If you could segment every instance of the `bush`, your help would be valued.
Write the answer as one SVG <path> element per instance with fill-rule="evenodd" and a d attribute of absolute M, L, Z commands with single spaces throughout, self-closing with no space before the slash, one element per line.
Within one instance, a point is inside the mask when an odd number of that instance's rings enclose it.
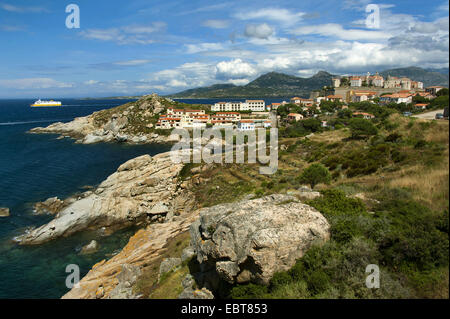
<path fill-rule="evenodd" d="M 360 199 L 347 197 L 343 191 L 335 189 L 330 189 L 328 190 L 324 190 L 321 192 L 322 196 L 308 202 L 308 204 L 312 206 L 324 214 L 327 218 L 332 216 L 345 215 L 357 215 L 367 212 L 364 203 Z"/>
<path fill-rule="evenodd" d="M 350 129 L 352 137 L 355 138 L 366 137 L 377 134 L 377 129 L 370 121 L 363 119 L 359 118 L 355 118 L 350 121 Z"/>
<path fill-rule="evenodd" d="M 266 286 L 253 284 L 254 283 L 249 283 L 251 284 L 243 285 L 238 285 L 232 288 L 230 294 L 231 298 L 236 299 L 259 299 L 264 298 L 268 291 L 268 289 Z"/>
<path fill-rule="evenodd" d="M 270 282 L 270 289 L 277 289 L 277 288 L 288 284 L 292 282 L 293 280 L 291 276 L 286 272 L 279 272 L 274 274 Z"/>
<path fill-rule="evenodd" d="M 326 167 L 321 164 L 316 163 L 311 165 L 303 171 L 301 175 L 300 176 L 300 182 L 310 184 L 311 188 L 313 188 L 319 183 L 329 183 L 331 180 L 331 176 L 329 171 Z"/>

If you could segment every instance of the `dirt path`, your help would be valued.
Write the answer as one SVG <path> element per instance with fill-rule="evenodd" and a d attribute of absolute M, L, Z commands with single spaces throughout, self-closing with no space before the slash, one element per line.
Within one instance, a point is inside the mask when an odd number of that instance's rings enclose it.
<path fill-rule="evenodd" d="M 425 119 L 427 119 L 432 120 L 430 119 L 435 119 L 435 115 L 438 113 L 444 113 L 444 112 L 443 108 L 442 110 L 437 110 L 429 112 L 423 113 L 424 114 L 413 115 L 413 117 Z"/>

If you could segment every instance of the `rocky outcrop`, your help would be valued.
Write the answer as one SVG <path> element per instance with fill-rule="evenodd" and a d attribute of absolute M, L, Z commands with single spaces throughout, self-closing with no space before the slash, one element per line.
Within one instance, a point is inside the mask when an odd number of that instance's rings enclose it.
<path fill-rule="evenodd" d="M 82 247 L 81 251 L 80 252 L 81 255 L 85 255 L 94 253 L 98 251 L 99 245 L 97 241 L 96 240 L 92 240 L 90 243 Z"/>
<path fill-rule="evenodd" d="M 34 212 L 39 215 L 42 214 L 55 214 L 60 211 L 72 201 L 74 201 L 74 199 L 68 199 L 67 201 L 63 201 L 56 197 L 52 197 L 50 198 L 49 198 L 43 202 L 39 202 L 34 205 Z"/>
<path fill-rule="evenodd" d="M 10 216 L 10 212 L 9 208 L 0 207 L 0 217 L 6 217 Z"/>
<path fill-rule="evenodd" d="M 119 253 L 108 260 L 103 260 L 96 264 L 80 282 L 79 288 L 74 288 L 61 298 L 66 299 L 84 299 L 107 298 L 115 298 L 118 291 L 122 291 L 130 296 L 136 296 L 131 292 L 134 284 L 132 280 L 121 280 L 120 274 L 123 272 L 123 265 L 130 265 L 137 272 L 136 268 L 141 270 L 145 267 L 152 267 L 161 263 L 161 257 L 167 249 L 168 243 L 179 235 L 189 230 L 190 225 L 198 218 L 198 210 L 191 210 L 188 202 L 185 206 L 186 211 L 177 218 L 173 219 L 161 224 L 150 224 L 145 228 L 138 231 L 135 235 L 131 237 L 127 245 Z M 119 284 L 126 281 L 130 282 L 129 289 L 122 289 L 129 284 Z"/>
<path fill-rule="evenodd" d="M 218 278 L 231 284 L 251 282 L 262 284 L 267 284 L 275 272 L 285 271 L 291 268 L 300 257 L 314 244 L 328 240 L 330 236 L 330 227 L 326 219 L 315 209 L 298 201 L 297 197 L 286 195 L 277 194 L 261 198 L 205 208 L 200 211 L 200 217 L 190 228 L 192 245 L 197 255 L 197 259 L 200 264 L 202 274 L 198 276 L 200 286 L 213 290 L 217 289 L 218 283 Z"/>
<path fill-rule="evenodd" d="M 139 143 L 165 143 L 170 142 L 168 137 L 156 134 L 152 129 L 154 125 L 154 116 L 160 113 L 164 110 L 164 103 L 170 101 L 155 94 L 144 96 L 137 101 L 125 104 L 117 107 L 96 112 L 88 116 L 76 118 L 72 121 L 67 123 L 58 122 L 45 127 L 38 127 L 30 130 L 30 133 L 48 133 L 61 134 L 61 136 L 75 138 L 79 143 L 88 144 L 103 142 L 123 142 L 136 144 Z"/>
<path fill-rule="evenodd" d="M 122 165 L 93 191 L 88 191 L 88 196 L 82 197 L 64 208 L 52 221 L 17 238 L 20 244 L 39 244 L 63 236 L 67 236 L 79 231 L 87 229 L 97 229 L 103 227 L 113 229 L 150 222 L 161 222 L 184 211 L 187 202 L 191 202 L 194 198 L 183 189 L 177 177 L 184 164 L 176 164 L 171 161 L 171 151 L 154 156 L 144 155 L 128 161 Z"/>
<path fill-rule="evenodd" d="M 141 275 L 142 273 L 139 266 L 132 265 L 128 264 L 123 264 L 121 271 L 117 277 L 118 283 L 114 289 L 110 293 L 108 296 L 108 299 L 137 299 L 141 297 L 140 295 L 136 294 L 133 290 L 133 286 Z M 103 297 L 104 293 L 100 294 L 97 293 L 96 297 L 99 298 Z"/>

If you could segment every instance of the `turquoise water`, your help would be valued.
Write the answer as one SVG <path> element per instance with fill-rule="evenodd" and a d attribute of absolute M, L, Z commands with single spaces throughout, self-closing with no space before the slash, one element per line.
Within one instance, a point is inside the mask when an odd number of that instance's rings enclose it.
<path fill-rule="evenodd" d="M 97 262 L 104 258 L 110 258 L 112 253 L 119 251 L 126 243 L 135 230 L 131 229 L 122 230 L 108 237 L 103 237 L 95 231 L 77 234 L 69 238 L 59 239 L 43 245 L 25 247 L 19 246 L 11 241 L 13 237 L 23 233 L 27 227 L 41 225 L 51 220 L 50 216 L 32 216 L 32 204 L 54 196 L 65 198 L 77 192 L 84 191 L 86 185 L 95 186 L 116 170 L 120 165 L 129 159 L 145 154 L 153 155 L 168 150 L 169 146 L 151 145 L 130 146 L 124 144 L 106 143 L 90 145 L 75 144 L 71 139 L 56 140 L 56 135 L 25 133 L 30 129 L 37 126 L 44 126 L 56 121 L 69 121 L 75 117 L 88 115 L 95 111 L 129 102 L 125 100 L 98 100 L 92 101 L 70 100 L 62 100 L 64 106 L 60 108 L 29 108 L 30 100 L 0 100 L 0 207 L 10 207 L 11 217 L 0 218 L 0 298 L 58 298 L 68 290 L 65 286 L 65 267 L 69 264 L 79 264 L 82 277 Z M 83 256 L 78 255 L 81 246 L 86 244 L 92 239 L 98 239 L 101 249 L 93 255 Z"/>

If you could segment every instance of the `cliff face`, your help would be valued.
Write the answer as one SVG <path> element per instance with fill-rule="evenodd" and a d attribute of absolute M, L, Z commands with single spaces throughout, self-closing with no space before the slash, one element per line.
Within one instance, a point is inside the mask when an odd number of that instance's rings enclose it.
<path fill-rule="evenodd" d="M 152 157 L 144 155 L 128 161 L 122 165 L 93 191 L 88 192 L 78 200 L 74 201 L 57 214 L 52 221 L 17 238 L 20 244 L 39 244 L 63 236 L 67 236 L 79 231 L 87 229 L 95 229 L 103 227 L 113 229 L 143 223 L 160 222 L 170 220 L 174 215 L 178 215 L 183 212 L 190 206 L 186 203 L 193 201 L 188 190 L 183 189 L 177 178 L 184 164 L 176 164 L 171 161 L 171 153 L 167 152 Z"/>
<path fill-rule="evenodd" d="M 132 287 L 140 273 L 140 268 L 156 263 L 166 248 L 167 243 L 178 235 L 187 231 L 192 223 L 199 216 L 197 211 L 191 210 L 168 222 L 161 224 L 152 224 L 145 228 L 138 231 L 130 240 L 120 253 L 108 260 L 103 260 L 96 264 L 80 282 L 79 288 L 74 288 L 61 298 L 65 299 L 126 298 L 136 298 L 132 291 Z M 134 269 L 135 276 L 129 276 L 129 268 Z"/>
<path fill-rule="evenodd" d="M 117 107 L 96 112 L 88 116 L 77 118 L 70 122 L 66 123 L 59 122 L 51 124 L 47 127 L 38 127 L 30 130 L 30 133 L 54 133 L 75 138 L 79 143 L 88 144 L 100 142 L 110 142 L 114 141 L 132 143 L 161 143 L 168 142 L 168 138 L 154 133 L 153 128 L 156 120 L 155 116 L 163 111 L 170 101 L 155 94 L 147 95 L 135 102 L 131 102 Z"/>

